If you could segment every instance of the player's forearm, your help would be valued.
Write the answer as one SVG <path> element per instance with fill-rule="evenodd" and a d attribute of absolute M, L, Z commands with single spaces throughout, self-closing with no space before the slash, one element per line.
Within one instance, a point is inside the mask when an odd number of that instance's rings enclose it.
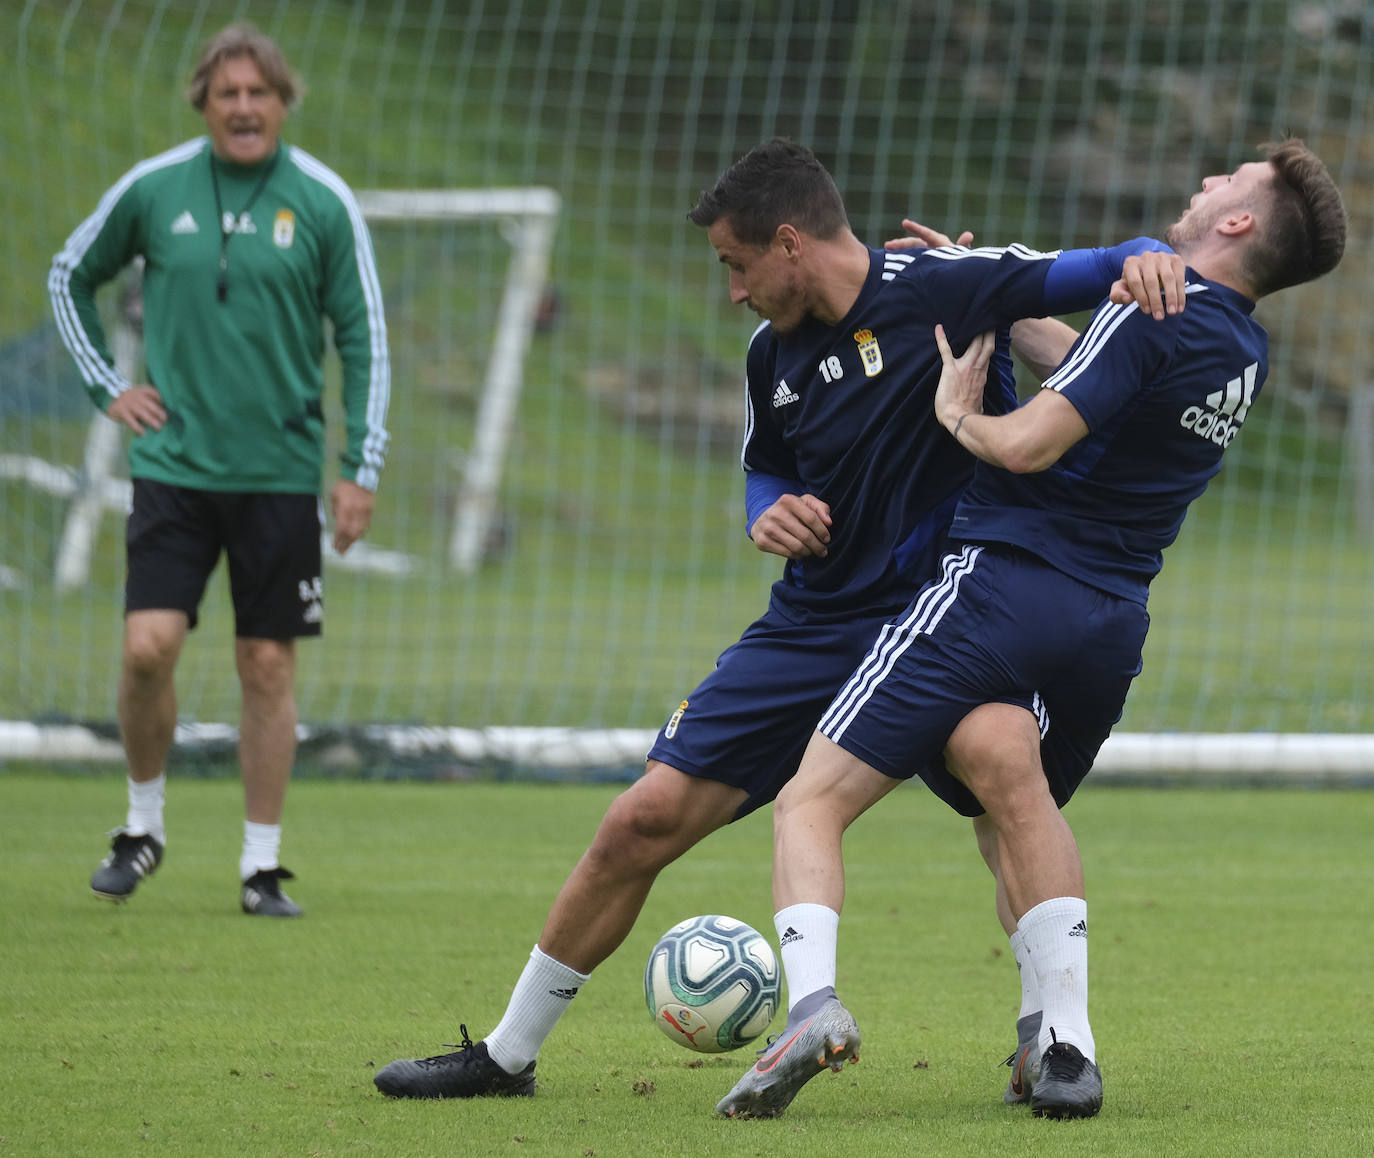
<path fill-rule="evenodd" d="M 746 534 L 752 536 L 752 529 L 759 516 L 770 507 L 784 494 L 802 494 L 804 489 L 799 481 L 754 470 L 746 472 Z"/>
<path fill-rule="evenodd" d="M 1115 246 L 1063 250 L 1047 270 L 1044 290 L 1047 314 L 1070 313 L 1093 308 L 1106 296 L 1121 273 L 1126 257 L 1151 252 L 1173 253 L 1170 248 L 1150 237 L 1139 237 Z"/>
<path fill-rule="evenodd" d="M 347 442 L 343 457 L 343 477 L 371 491 L 377 489 L 389 442 L 389 435 L 385 425 L 390 399 L 390 365 L 383 331 L 380 345 L 374 345 L 366 327 L 360 327 L 345 335 L 342 342 L 335 340 L 343 370 L 342 398 L 346 417 Z"/>
<path fill-rule="evenodd" d="M 347 424 L 348 443 L 341 456 L 340 477 L 374 493 L 378 488 L 389 442 L 389 432 L 382 426 L 364 422 L 358 422 L 350 415 Z"/>
<path fill-rule="evenodd" d="M 130 385 L 114 363 L 95 301 L 95 287 L 80 271 L 64 266 L 60 254 L 50 274 L 48 286 L 50 299 L 60 336 L 81 373 L 86 390 L 94 403 L 103 410 Z"/>
<path fill-rule="evenodd" d="M 960 445 L 982 461 L 1018 473 L 1029 473 L 1050 464 L 1038 465 L 1022 451 L 1008 435 L 1001 420 L 1004 416 L 989 416 L 970 410 L 956 414 L 951 412 L 940 420 Z"/>
<path fill-rule="evenodd" d="M 935 336 L 942 360 L 942 371 L 934 396 L 935 417 L 962 446 L 982 461 L 1017 474 L 1030 473 L 1048 468 L 1072 445 L 1087 434 L 1087 426 L 1075 406 L 1054 389 L 1045 389 L 1023 406 L 1003 415 L 983 414 L 983 394 L 987 368 L 997 338 L 991 330 L 977 335 L 962 353 L 955 355 L 941 326 L 936 325 Z"/>
<path fill-rule="evenodd" d="M 1043 390 L 1027 404 L 1005 415 L 984 415 L 981 406 L 952 394 L 944 399 L 937 394 L 936 417 L 962 446 L 983 461 L 1016 474 L 1034 473 L 1048 469 L 1072 446 L 1088 434 L 1088 427 L 1072 404 L 1053 390 Z"/>
<path fill-rule="evenodd" d="M 1078 332 L 1057 318 L 1025 319 L 1014 323 L 1010 330 L 1012 354 L 1042 383 L 1062 362 L 1078 336 Z"/>
<path fill-rule="evenodd" d="M 387 332 L 376 267 L 367 245 L 357 249 L 351 229 L 341 225 L 327 273 L 325 311 L 334 324 L 334 342 L 343 370 L 342 399 L 347 418 L 347 448 L 344 455 L 343 477 L 370 491 L 376 491 L 389 442 L 386 422 L 390 399 L 391 375 Z"/>

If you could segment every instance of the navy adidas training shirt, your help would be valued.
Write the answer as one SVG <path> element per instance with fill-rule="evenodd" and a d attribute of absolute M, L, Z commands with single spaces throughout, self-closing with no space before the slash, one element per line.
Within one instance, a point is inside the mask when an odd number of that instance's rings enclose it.
<path fill-rule="evenodd" d="M 788 562 L 772 596 L 785 613 L 800 619 L 899 611 L 931 573 L 960 493 L 972 477 L 974 461 L 935 420 L 932 401 L 942 366 L 933 331 L 942 322 L 956 351 L 982 330 L 999 330 L 997 372 L 989 375 L 984 411 L 1003 414 L 1016 404 L 1005 330 L 1017 319 L 1091 308 L 1102 300 L 1120 268 L 1120 253 L 1109 263 L 1101 250 L 1042 253 L 1015 246 L 1005 249 L 870 250 L 870 275 L 848 315 L 834 327 L 810 321 L 781 336 L 766 323 L 754 333 L 747 360 L 747 422 L 742 457 L 745 469 L 792 480 L 830 505 L 833 523 L 828 557 Z M 1047 295 L 1046 276 L 1057 259 L 1088 259 L 1093 275 Z"/>
<path fill-rule="evenodd" d="M 1188 507 L 1220 469 L 1223 453 L 1238 433 L 1268 374 L 1267 333 L 1252 316 L 1255 302 L 1188 269 L 1185 311 L 1157 322 L 1134 306 L 1100 306 L 1061 367 L 1043 385 L 1070 399 L 1091 431 L 1048 470 L 1019 476 L 980 461 L 956 512 L 950 535 L 959 540 L 1006 542 L 1033 552 L 1063 572 L 1109 592 L 1145 603 L 1150 582 L 1162 567 L 1162 551 L 1176 538 Z"/>

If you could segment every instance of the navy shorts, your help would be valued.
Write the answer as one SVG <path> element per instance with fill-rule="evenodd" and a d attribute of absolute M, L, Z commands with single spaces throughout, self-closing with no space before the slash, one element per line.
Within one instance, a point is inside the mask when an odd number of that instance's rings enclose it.
<path fill-rule="evenodd" d="M 890 614 L 867 616 L 841 623 L 795 623 L 772 606 L 718 659 L 716 669 L 678 706 L 656 739 L 648 756 L 692 776 L 713 780 L 743 789 L 749 797 L 735 814 L 737 819 L 772 801 L 796 770 L 821 715 L 868 650 Z"/>
<path fill-rule="evenodd" d="M 989 702 L 1014 703 L 1036 713 L 1042 732 L 1042 761 L 1054 799 L 1062 808 L 1087 774 L 1121 712 L 1130 683 L 1139 672 L 1149 620 L 1145 606 L 1080 582 L 1026 552 L 1011 547 L 969 545 L 942 560 L 940 576 L 922 589 L 903 617 L 885 626 L 872 650 L 825 714 L 819 729 L 833 741 L 887 776 L 905 779 L 919 775 L 937 796 L 967 817 L 984 811 L 972 793 L 946 770 L 942 752 L 955 727 L 972 709 Z"/>
<path fill-rule="evenodd" d="M 136 478 L 133 483 L 133 504 L 126 528 L 127 565 L 125 611 L 178 610 L 186 613 L 190 628 L 195 628 L 205 588 L 222 552 L 227 556 L 236 635 L 243 638 L 284 639 L 321 634 L 323 610 L 319 501 L 316 495 L 204 491 Z"/>

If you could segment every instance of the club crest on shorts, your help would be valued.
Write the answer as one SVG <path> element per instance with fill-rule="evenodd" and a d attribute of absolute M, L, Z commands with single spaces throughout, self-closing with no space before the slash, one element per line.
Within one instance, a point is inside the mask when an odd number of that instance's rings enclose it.
<path fill-rule="evenodd" d="M 883 360 L 881 351 L 876 338 L 872 331 L 868 329 L 862 329 L 854 333 L 854 338 L 858 345 L 866 377 L 872 378 L 883 371 Z"/>
<path fill-rule="evenodd" d="M 670 718 L 664 730 L 664 734 L 665 738 L 671 738 L 675 736 L 680 722 L 689 705 L 688 700 L 683 700 Z"/>
<path fill-rule="evenodd" d="M 295 222 L 294 213 L 288 209 L 279 209 L 276 215 L 273 228 L 273 240 L 277 247 L 284 249 L 289 247 L 293 244 Z"/>

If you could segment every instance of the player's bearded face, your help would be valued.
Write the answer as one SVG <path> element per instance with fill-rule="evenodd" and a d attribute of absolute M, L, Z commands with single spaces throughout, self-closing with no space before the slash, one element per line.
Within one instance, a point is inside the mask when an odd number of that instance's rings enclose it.
<path fill-rule="evenodd" d="M 1226 206 L 1203 205 L 1187 210 L 1166 232 L 1165 239 L 1168 244 L 1177 251 L 1201 240 L 1211 231 L 1226 210 Z"/>
<path fill-rule="evenodd" d="M 785 333 L 796 328 L 807 314 L 808 300 L 802 280 L 793 266 L 780 264 L 765 278 L 760 278 L 750 292 L 747 304 L 755 313 L 769 321 L 776 332 Z"/>
<path fill-rule="evenodd" d="M 1262 195 L 1266 182 L 1272 181 L 1272 171 L 1266 162 L 1252 162 L 1240 166 L 1234 173 L 1205 177 L 1201 191 L 1193 196 L 1189 207 L 1175 224 L 1166 231 L 1165 240 L 1175 249 L 1201 241 L 1228 215 L 1244 211 L 1252 211 L 1257 197 Z"/>

